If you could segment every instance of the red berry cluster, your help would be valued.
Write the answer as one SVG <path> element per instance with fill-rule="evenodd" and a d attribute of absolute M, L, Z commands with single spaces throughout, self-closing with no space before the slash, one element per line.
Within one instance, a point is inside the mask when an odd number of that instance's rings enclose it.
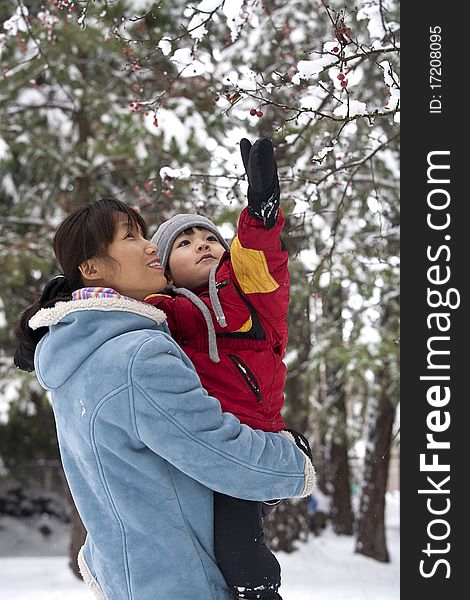
<path fill-rule="evenodd" d="M 145 115 L 146 117 L 150 115 L 150 111 L 148 109 L 148 102 L 144 102 L 144 101 L 140 99 L 136 99 L 129 102 L 130 113 L 139 113 L 140 120 L 143 120 L 144 116 L 143 110 L 146 109 Z M 154 127 L 158 127 L 159 123 L 155 112 L 154 117 L 152 122 Z M 162 98 L 159 103 L 160 105 L 165 104 L 166 100 Z"/>
<path fill-rule="evenodd" d="M 132 63 L 135 59 L 135 52 L 133 48 L 131 47 L 123 47 L 122 50 L 123 54 L 127 55 L 128 58 Z"/>
<path fill-rule="evenodd" d="M 123 53 L 129 62 L 126 63 L 125 68 L 127 70 L 131 72 L 139 71 L 142 69 L 136 62 L 134 49 L 131 47 L 123 47 L 122 50 Z"/>
<path fill-rule="evenodd" d="M 75 6 L 75 2 L 72 0 L 54 0 L 54 5 L 55 9 L 60 10 L 66 10 L 70 13 L 74 10 Z"/>
<path fill-rule="evenodd" d="M 139 102 L 138 100 L 136 101 L 131 101 L 129 104 L 130 110 L 131 108 L 131 113 L 139 112 L 142 110 L 142 106 Z"/>
<path fill-rule="evenodd" d="M 250 115 L 252 116 L 256 116 L 259 118 L 263 117 L 264 115 L 264 114 L 261 110 L 253 108 L 251 108 L 250 111 Z"/>
<path fill-rule="evenodd" d="M 337 79 L 341 81 L 340 82 L 341 87 L 346 88 L 348 84 L 347 78 L 346 80 L 343 72 L 341 72 L 337 75 Z"/>

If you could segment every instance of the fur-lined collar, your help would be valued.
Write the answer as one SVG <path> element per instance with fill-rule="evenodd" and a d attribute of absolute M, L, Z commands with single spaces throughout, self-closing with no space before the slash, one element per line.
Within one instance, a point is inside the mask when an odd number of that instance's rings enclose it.
<path fill-rule="evenodd" d="M 75 300 L 63 302 L 59 302 L 54 306 L 50 308 L 44 308 L 40 310 L 30 319 L 29 324 L 30 328 L 34 330 L 42 327 L 46 327 L 57 324 L 62 318 L 71 313 L 79 311 L 115 311 L 130 312 L 153 320 L 157 325 L 161 325 L 166 319 L 165 313 L 161 310 L 151 305 L 146 304 L 142 302 L 132 301 L 122 297 L 118 298 L 93 298 L 82 300 Z"/>

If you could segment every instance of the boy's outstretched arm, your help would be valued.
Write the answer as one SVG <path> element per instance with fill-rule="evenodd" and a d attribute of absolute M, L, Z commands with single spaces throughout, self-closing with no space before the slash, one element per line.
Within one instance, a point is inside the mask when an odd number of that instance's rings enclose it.
<path fill-rule="evenodd" d="M 231 245 L 230 256 L 230 268 L 232 276 L 241 291 L 261 316 L 268 320 L 281 318 L 284 322 L 288 310 L 289 289 L 288 254 L 280 236 L 285 222 L 279 204 L 280 192 L 276 161 L 271 140 L 267 138 L 259 138 L 252 144 L 245 138 L 240 141 L 240 149 L 248 180 L 248 205 L 240 214 L 237 233 Z"/>
<path fill-rule="evenodd" d="M 266 229 L 270 229 L 276 224 L 279 208 L 280 190 L 277 169 L 277 165 L 274 155 L 273 146 L 271 140 L 267 138 L 259 138 L 253 145 L 244 137 L 240 142 L 240 150 L 248 181 L 248 210 L 253 217 L 262 220 Z"/>

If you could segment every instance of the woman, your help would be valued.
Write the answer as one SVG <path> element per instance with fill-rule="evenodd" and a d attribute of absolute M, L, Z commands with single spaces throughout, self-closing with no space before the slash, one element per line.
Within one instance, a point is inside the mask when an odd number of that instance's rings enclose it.
<path fill-rule="evenodd" d="M 140 302 L 150 293 L 166 286 L 165 274 L 156 256 L 157 247 L 146 240 L 146 225 L 138 213 L 116 199 L 106 198 L 77 209 L 60 224 L 54 239 L 54 251 L 64 274 L 48 283 L 40 300 L 23 314 L 17 329 L 18 347 L 14 363 L 26 370 L 34 370 L 43 388 L 51 390 L 61 456 L 71 492 L 88 534 L 78 559 L 82 574 L 98 598 L 109 600 L 228 600 L 233 597 L 216 565 L 213 548 L 213 521 L 212 490 L 244 499 L 257 500 L 309 495 L 314 484 L 314 470 L 308 457 L 293 442 L 297 436 L 268 433 L 250 429 L 229 413 L 222 413 L 219 402 L 204 391 L 190 361 L 168 334 L 163 311 Z"/>

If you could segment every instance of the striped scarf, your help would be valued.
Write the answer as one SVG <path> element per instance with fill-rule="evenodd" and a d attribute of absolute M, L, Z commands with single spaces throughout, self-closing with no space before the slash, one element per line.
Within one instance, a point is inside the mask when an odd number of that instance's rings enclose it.
<path fill-rule="evenodd" d="M 72 293 L 72 300 L 83 300 L 93 298 L 115 298 L 117 299 L 122 298 L 131 301 L 137 302 L 137 300 L 118 293 L 117 291 L 111 288 L 101 287 L 85 287 L 77 290 Z"/>

